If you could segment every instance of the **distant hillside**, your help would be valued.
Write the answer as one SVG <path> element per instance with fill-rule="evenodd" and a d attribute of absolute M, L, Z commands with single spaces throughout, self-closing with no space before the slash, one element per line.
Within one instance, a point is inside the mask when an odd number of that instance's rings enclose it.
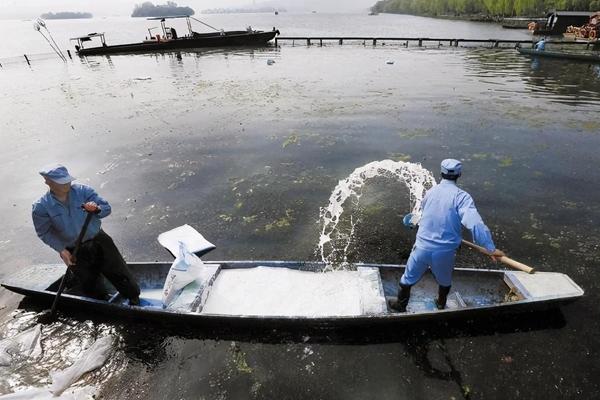
<path fill-rule="evenodd" d="M 155 17 L 166 16 L 189 15 L 194 15 L 195 13 L 193 9 L 185 6 L 179 7 L 176 2 L 168 1 L 163 5 L 155 5 L 151 2 L 145 2 L 141 4 L 136 5 L 132 14 L 131 17 Z"/>
<path fill-rule="evenodd" d="M 50 12 L 41 15 L 41 18 L 46 19 L 86 19 L 94 17 L 91 13 L 85 12 L 58 12 L 56 13 Z"/>

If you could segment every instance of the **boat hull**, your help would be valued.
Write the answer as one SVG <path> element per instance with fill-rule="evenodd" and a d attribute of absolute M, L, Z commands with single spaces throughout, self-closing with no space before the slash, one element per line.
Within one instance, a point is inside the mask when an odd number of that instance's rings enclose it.
<path fill-rule="evenodd" d="M 466 301 L 465 306 L 440 310 L 430 306 L 423 308 L 423 304 L 433 304 L 433 299 L 437 291 L 437 284 L 429 273 L 414 287 L 408 313 L 399 313 L 388 311 L 377 314 L 365 315 L 312 317 L 304 316 L 250 315 L 223 315 L 172 311 L 158 307 L 148 307 L 130 306 L 116 294 L 111 301 L 103 301 L 68 293 L 61 295 L 59 308 L 103 314 L 111 318 L 138 319 L 170 324 L 221 329 L 253 328 L 258 329 L 322 329 L 363 327 L 367 328 L 464 318 L 471 318 L 506 313 L 528 312 L 553 308 L 572 301 L 582 296 L 584 292 L 565 275 L 554 273 L 540 273 L 560 277 L 562 284 L 568 286 L 561 295 L 526 296 L 514 301 L 504 301 L 505 296 L 515 290 L 527 293 L 518 283 L 511 288 L 506 283 L 507 271 L 455 268 L 453 290 L 462 293 Z M 53 301 L 64 267 L 55 266 L 34 266 L 24 270 L 11 282 L 5 282 L 1 285 L 11 291 L 28 297 L 37 302 L 48 305 Z M 140 283 L 143 300 L 145 288 L 161 288 L 171 263 L 129 263 L 130 268 Z M 308 271 L 316 271 L 324 265 L 317 263 L 270 261 L 225 261 L 205 263 L 220 265 L 221 270 L 254 268 L 260 266 Z M 403 265 L 358 264 L 362 267 L 376 268 L 380 273 L 382 294 L 387 298 L 397 296 L 398 281 L 404 270 Z M 526 277 L 524 273 L 516 272 L 517 276 Z"/>
<path fill-rule="evenodd" d="M 203 48 L 226 47 L 243 47 L 250 46 L 254 47 L 265 46 L 270 41 L 280 32 L 277 31 L 259 32 L 228 32 L 224 35 L 209 34 L 192 37 L 185 37 L 173 40 L 154 42 L 146 42 L 78 49 L 80 50 L 76 53 L 81 56 L 100 55 L 106 55 L 124 53 L 138 53 L 155 52 L 185 49 Z"/>
<path fill-rule="evenodd" d="M 538 57 L 552 58 L 570 60 L 589 62 L 600 63 L 600 55 L 586 54 L 567 53 L 563 52 L 545 51 L 537 51 L 533 49 L 527 49 L 519 48 L 518 52 L 523 55 Z"/>

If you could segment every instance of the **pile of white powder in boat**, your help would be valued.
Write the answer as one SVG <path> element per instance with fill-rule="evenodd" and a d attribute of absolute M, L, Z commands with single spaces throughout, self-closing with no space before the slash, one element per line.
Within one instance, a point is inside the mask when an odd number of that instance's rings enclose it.
<path fill-rule="evenodd" d="M 385 299 L 383 295 L 378 270 L 368 268 L 360 268 L 356 271 L 311 272 L 261 266 L 247 269 L 226 269 L 221 271 L 211 289 L 202 313 L 213 314 L 242 315 L 326 317 L 331 316 L 351 316 L 383 313 L 386 309 Z"/>

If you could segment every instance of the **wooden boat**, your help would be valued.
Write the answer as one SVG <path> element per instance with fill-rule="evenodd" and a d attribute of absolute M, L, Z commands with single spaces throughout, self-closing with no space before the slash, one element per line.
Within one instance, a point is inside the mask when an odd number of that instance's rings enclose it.
<path fill-rule="evenodd" d="M 75 48 L 78 55 L 82 56 L 95 55 L 106 55 L 122 53 L 151 52 L 212 47 L 232 47 L 263 46 L 276 37 L 279 33 L 274 27 L 272 31 L 262 31 L 254 30 L 250 27 L 243 31 L 226 31 L 215 28 L 190 16 L 177 16 L 173 17 L 164 17 L 148 18 L 148 20 L 159 20 L 161 24 L 162 34 L 155 34 L 151 31 L 156 28 L 147 29 L 149 34 L 143 42 L 114 45 L 106 45 L 105 33 L 94 33 L 69 39 L 76 42 Z M 186 18 L 188 34 L 180 37 L 174 28 L 166 26 L 166 19 Z M 212 28 L 216 32 L 204 33 L 193 32 L 190 18 Z M 84 48 L 84 43 L 91 41 L 95 38 L 99 38 L 101 45 L 96 47 Z"/>
<path fill-rule="evenodd" d="M 535 49 L 517 48 L 518 52 L 523 55 L 538 57 L 542 57 L 562 59 L 581 61 L 600 63 L 600 55 L 591 54 L 573 53 L 568 52 L 548 51 L 536 51 Z"/>
<path fill-rule="evenodd" d="M 141 306 L 132 306 L 116 292 L 108 301 L 98 300 L 73 293 L 65 292 L 61 297 L 59 306 L 60 310 L 68 308 L 106 314 L 110 317 L 136 318 L 161 322 L 210 327 L 278 329 L 276 328 L 339 328 L 368 327 L 472 317 L 554 308 L 583 296 L 584 291 L 565 274 L 550 272 L 538 272 L 531 274 L 519 271 L 511 271 L 465 268 L 455 268 L 453 282 L 446 309 L 438 310 L 433 302 L 437 294 L 437 285 L 432 275 L 428 273 L 413 289 L 407 312 L 401 313 L 389 311 L 386 301 L 397 296 L 399 279 L 404 270 L 404 265 L 378 264 L 356 264 L 357 272 L 367 272 L 376 278 L 371 281 L 377 297 L 383 306 L 382 311 L 355 315 L 278 315 L 274 313 L 264 313 L 259 315 L 217 314 L 205 312 L 200 306 L 198 312 L 164 309 L 156 293 L 160 294 L 171 264 L 162 262 L 148 263 L 129 263 L 129 267 L 140 283 L 141 291 Z M 220 277 L 233 271 L 255 274 L 259 267 L 270 272 L 286 269 L 286 273 L 292 271 L 313 274 L 318 279 L 331 272 L 320 272 L 323 267 L 323 263 L 280 261 L 205 261 L 206 268 L 213 268 L 214 274 L 203 289 L 203 304 L 220 297 L 213 293 Z M 49 304 L 53 300 L 65 267 L 61 265 L 35 265 L 24 269 L 2 284 L 6 289 Z M 306 304 L 317 301 L 311 297 Z"/>
<path fill-rule="evenodd" d="M 540 18 L 518 17 L 506 17 L 508 18 L 503 18 L 501 24 L 503 28 L 508 29 L 528 29 L 530 23 L 544 24 L 546 18 Z"/>
<path fill-rule="evenodd" d="M 533 34 L 541 36 L 560 35 L 566 32 L 569 26 L 578 26 L 585 23 L 593 13 L 592 12 L 578 11 L 552 11 L 547 13 L 545 22 L 541 23 L 532 23 L 529 27 Z"/>

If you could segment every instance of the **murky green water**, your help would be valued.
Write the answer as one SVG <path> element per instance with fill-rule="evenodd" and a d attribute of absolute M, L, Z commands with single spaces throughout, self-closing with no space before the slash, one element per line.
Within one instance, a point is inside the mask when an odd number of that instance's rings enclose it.
<path fill-rule="evenodd" d="M 431 326 L 392 332 L 364 332 L 359 340 L 337 335 L 297 337 L 223 335 L 109 321 L 85 322 L 86 316 L 65 320 L 65 325 L 48 332 L 48 340 L 69 342 L 105 329 L 115 330 L 121 339 L 110 377 L 104 368 L 90 381 L 105 383 L 105 398 L 328 398 L 559 398 L 592 397 L 598 389 L 596 381 L 598 342 L 597 279 L 599 198 L 597 156 L 600 134 L 597 113 L 600 106 L 600 71 L 597 66 L 547 60 L 532 61 L 509 50 L 364 48 L 360 46 L 286 47 L 278 49 L 77 59 L 65 66 L 50 60 L 26 68 L 17 64 L 0 70 L 0 113 L 2 178 L 0 251 L 0 277 L 34 262 L 57 262 L 56 255 L 36 238 L 30 221 L 30 204 L 46 190 L 36 170 L 50 161 L 63 161 L 80 181 L 92 185 L 112 203 L 114 212 L 103 224 L 129 261 L 169 259 L 156 240 L 158 233 L 188 222 L 219 247 L 207 259 L 314 259 L 320 231 L 319 213 L 338 181 L 369 161 L 388 159 L 418 162 L 435 173 L 442 158 L 452 157 L 464 160 L 462 187 L 472 194 L 499 247 L 515 258 L 543 270 L 565 272 L 587 291 L 586 297 L 556 313 L 471 323 L 460 326 Z M 352 258 L 365 261 L 404 262 L 413 239 L 401 226 L 401 217 L 410 208 L 406 191 L 399 183 L 378 179 L 366 188 Z M 460 265 L 487 265 L 481 257 L 463 250 L 457 259 Z M 32 370 L 11 387 L 33 383 L 38 371 Z M 29 314 L 16 311 L 16 323 L 30 324 Z M 56 360 L 48 354 L 39 368 L 52 367 Z"/>

